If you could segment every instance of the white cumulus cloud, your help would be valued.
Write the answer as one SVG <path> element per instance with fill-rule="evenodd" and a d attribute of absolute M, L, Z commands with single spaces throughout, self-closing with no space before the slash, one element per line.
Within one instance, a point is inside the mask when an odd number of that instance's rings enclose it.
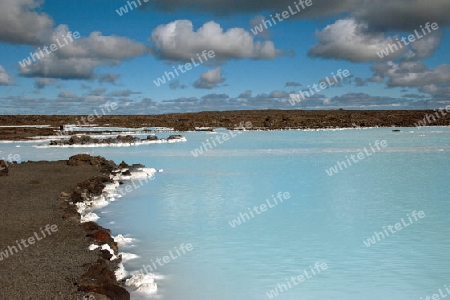
<path fill-rule="evenodd" d="M 152 33 L 150 38 L 156 45 L 158 54 L 161 58 L 176 61 L 187 61 L 192 58 L 197 59 L 197 54 L 201 54 L 204 50 L 208 51 L 213 50 L 217 61 L 225 61 L 231 59 L 242 59 L 246 58 L 257 59 L 273 59 L 282 52 L 276 49 L 272 41 L 254 41 L 253 35 L 249 32 L 241 28 L 232 28 L 224 31 L 219 24 L 213 21 L 207 22 L 195 32 L 192 22 L 188 20 L 178 20 L 167 24 L 158 26 Z"/>
<path fill-rule="evenodd" d="M 196 81 L 193 83 L 194 87 L 202 89 L 211 89 L 217 87 L 219 83 L 224 82 L 225 80 L 222 76 L 221 70 L 220 66 L 215 69 L 209 70 L 201 74 L 200 78 Z"/>

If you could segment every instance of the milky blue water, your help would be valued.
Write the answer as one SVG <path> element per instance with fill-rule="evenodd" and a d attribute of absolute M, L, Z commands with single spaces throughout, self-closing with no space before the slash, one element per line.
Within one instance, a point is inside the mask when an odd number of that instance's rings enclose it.
<path fill-rule="evenodd" d="M 170 250 L 177 257 L 157 268 L 156 273 L 162 277 L 157 281 L 158 291 L 151 299 L 179 300 L 218 299 L 235 299 L 240 300 L 269 299 L 267 293 L 283 283 L 287 288 L 274 299 L 418 299 L 437 293 L 450 284 L 450 224 L 449 213 L 450 199 L 448 190 L 450 175 L 450 127 L 434 127 L 430 128 L 401 128 L 402 132 L 396 133 L 388 128 L 333 131 L 292 131 L 244 132 L 195 158 L 190 152 L 215 135 L 203 132 L 186 133 L 187 143 L 162 144 L 123 148 L 35 149 L 30 143 L 0 144 L 0 157 L 10 153 L 20 154 L 23 160 L 46 160 L 67 159 L 70 155 L 83 152 L 104 156 L 117 162 L 140 163 L 165 171 L 147 183 L 99 211 L 101 225 L 111 228 L 114 234 L 122 233 L 137 239 L 134 247 L 120 250 L 137 254 L 140 258 L 123 263 L 127 270 L 136 270 L 168 255 Z M 331 176 L 324 171 L 365 147 L 370 151 L 376 140 L 386 140 L 388 146 L 377 151 Z M 375 233 L 401 222 L 402 217 L 409 225 L 368 247 L 363 243 Z M 228 223 L 249 209 L 268 202 L 274 206 L 234 227 Z M 288 288 L 286 281 L 303 274 L 306 269 L 311 278 Z M 312 277 L 310 269 L 316 263 L 326 263 L 328 268 Z M 288 192 L 291 197 L 275 205 L 272 198 L 280 192 Z M 174 250 L 184 243 L 192 245 L 193 249 L 177 255 Z M 422 210 L 426 216 L 409 223 L 408 215 Z M 132 299 L 144 299 L 142 295 L 132 293 Z"/>

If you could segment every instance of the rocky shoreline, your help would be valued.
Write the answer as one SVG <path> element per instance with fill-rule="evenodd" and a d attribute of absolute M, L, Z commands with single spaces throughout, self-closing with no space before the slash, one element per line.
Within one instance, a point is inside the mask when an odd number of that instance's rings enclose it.
<path fill-rule="evenodd" d="M 228 111 L 216 112 L 212 111 L 195 113 L 183 113 L 156 115 L 105 115 L 95 120 L 95 124 L 79 121 L 85 120 L 87 116 L 65 115 L 27 115 L 23 116 L 7 115 L 0 116 L 0 126 L 47 125 L 51 127 L 40 128 L 0 127 L 0 140 L 26 139 L 38 135 L 55 135 L 61 125 L 72 124 L 80 126 L 100 126 L 130 128 L 142 128 L 157 127 L 172 128 L 177 131 L 185 131 L 202 130 L 200 128 L 216 128 L 221 127 L 232 129 L 240 126 L 240 124 L 250 122 L 253 130 L 300 129 L 370 127 L 415 127 L 420 120 L 426 120 L 425 126 L 450 126 L 450 113 L 446 110 L 441 112 L 429 110 L 323 110 L 319 111 L 311 110 L 258 110 L 254 111 Z M 429 119 L 425 119 L 428 115 Z"/>
<path fill-rule="evenodd" d="M 126 177 L 134 167 L 143 167 L 139 165 L 129 167 L 124 161 L 119 165 L 100 156 L 95 157 L 85 154 L 75 155 L 64 161 L 48 162 L 27 162 L 14 165 L 7 176 L 0 177 L 2 184 L 0 191 L 3 207 L 0 213 L 2 238 L 0 242 L 0 251 L 8 249 L 8 245 L 13 245 L 14 240 L 29 236 L 31 231 L 43 224 L 56 224 L 59 230 L 53 235 L 27 248 L 11 257 L 0 257 L 0 272 L 9 276 L 0 275 L 1 299 L 91 299 L 102 300 L 111 299 L 126 300 L 131 298 L 129 293 L 116 278 L 115 271 L 121 261 L 118 246 L 109 230 L 91 221 L 80 223 L 80 214 L 77 209 L 77 204 L 102 195 L 105 186 L 113 181 L 112 177 L 117 178 L 118 172 Z M 89 250 L 91 244 L 109 246 L 100 248 Z M 119 258 L 111 261 L 112 256 Z M 79 182 L 74 188 L 74 182 Z"/>
<path fill-rule="evenodd" d="M 94 222 L 90 221 L 80 224 L 86 233 L 86 237 L 92 242 L 97 245 L 107 244 L 113 253 L 107 250 L 91 250 L 99 252 L 99 258 L 94 262 L 89 262 L 84 265 L 89 269 L 80 277 L 78 282 L 73 284 L 78 287 L 78 291 L 85 293 L 85 297 L 89 299 L 89 296 L 94 299 L 116 299 L 125 300 L 130 299 L 130 293 L 116 280 L 115 271 L 121 261 L 118 246 L 111 234 L 110 230 L 103 227 Z M 106 183 L 112 183 L 110 176 L 119 167 L 112 161 L 108 161 L 104 158 L 99 156 L 95 157 L 85 154 L 79 154 L 69 158 L 67 165 L 72 166 L 90 165 L 100 168 L 104 176 L 97 176 L 77 184 L 76 188 L 70 194 L 62 192 L 60 198 L 67 205 L 64 209 L 63 219 L 72 219 L 80 221 L 81 216 L 77 211 L 77 203 L 88 201 L 95 197 L 102 195 Z M 114 255 L 120 258 L 118 260 L 110 261 Z"/>
<path fill-rule="evenodd" d="M 87 135 L 80 135 L 82 136 L 73 135 L 67 140 L 62 139 L 60 140 L 54 140 L 50 141 L 50 146 L 63 146 L 86 145 L 99 145 L 103 144 L 106 145 L 129 144 L 141 144 L 147 142 L 163 142 L 180 140 L 184 138 L 180 135 L 171 135 L 166 139 L 160 139 L 154 135 L 150 135 L 143 139 L 129 135 L 124 136 L 120 135 L 114 138 L 99 139 L 93 138 Z"/>

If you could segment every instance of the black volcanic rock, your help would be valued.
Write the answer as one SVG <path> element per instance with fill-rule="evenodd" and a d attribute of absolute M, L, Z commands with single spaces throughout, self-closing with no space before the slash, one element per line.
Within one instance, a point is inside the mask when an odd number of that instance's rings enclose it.
<path fill-rule="evenodd" d="M 158 137 L 153 135 L 150 135 L 145 138 L 148 140 L 152 140 L 150 141 L 157 140 L 158 140 Z"/>
<path fill-rule="evenodd" d="M 7 163 L 5 160 L 0 160 L 0 176 L 8 176 L 9 170 Z"/>
<path fill-rule="evenodd" d="M 71 146 L 76 145 L 99 144 L 111 144 L 126 143 L 133 144 L 145 141 L 155 141 L 159 140 L 157 136 L 150 135 L 145 138 L 147 139 L 142 139 L 128 135 L 125 136 L 119 135 L 115 138 L 98 139 L 94 139 L 89 136 L 84 135 L 80 136 L 75 135 L 66 140 L 54 140 L 50 141 L 49 145 L 54 146 L 62 146 L 67 145 Z M 167 140 L 170 140 L 184 138 L 180 135 L 170 135 Z"/>
<path fill-rule="evenodd" d="M 252 126 L 246 130 L 277 129 L 337 128 L 352 127 L 356 124 L 362 127 L 415 127 L 418 121 L 423 119 L 428 115 L 435 115 L 435 111 L 429 110 L 372 110 L 368 111 L 360 110 L 309 110 L 294 109 L 290 110 L 272 110 L 210 111 L 195 113 L 182 113 L 159 115 L 105 115 L 97 120 L 98 126 L 129 127 L 132 123 L 135 128 L 148 126 L 157 127 L 173 128 L 177 131 L 194 131 L 196 127 L 212 127 L 235 128 L 237 124 L 250 122 Z M 83 116 L 76 116 L 60 115 L 48 116 L 30 115 L 22 116 L 2 115 L 0 119 L 0 125 L 46 125 L 55 126 L 51 128 L 25 128 L 21 127 L 11 128 L 0 128 L 0 140 L 26 140 L 34 136 L 57 135 L 60 124 L 74 124 Z M 425 125 L 432 126 L 450 126 L 450 113 L 444 114 Z M 53 145 L 58 145 L 59 141 L 52 141 Z"/>

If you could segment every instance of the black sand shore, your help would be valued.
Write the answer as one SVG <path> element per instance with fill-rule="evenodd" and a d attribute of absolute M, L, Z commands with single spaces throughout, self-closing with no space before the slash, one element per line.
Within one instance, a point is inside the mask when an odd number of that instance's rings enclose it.
<path fill-rule="evenodd" d="M 81 163 L 77 165 L 68 165 L 68 161 L 42 162 L 28 162 L 10 166 L 9 176 L 0 176 L 0 235 L 0 251 L 5 252 L 0 263 L 0 299 L 83 299 L 91 291 L 113 290 L 112 294 L 123 295 L 106 298 L 97 294 L 96 300 L 105 299 L 129 299 L 128 292 L 109 279 L 116 265 L 105 259 L 109 255 L 98 250 L 91 251 L 87 248 L 95 241 L 112 240 L 106 230 L 91 222 L 80 225 L 79 216 L 67 202 L 82 189 L 72 193 L 79 182 L 85 182 L 85 187 L 91 178 L 106 175 L 104 166 Z M 101 179 L 91 186 L 100 191 Z"/>

